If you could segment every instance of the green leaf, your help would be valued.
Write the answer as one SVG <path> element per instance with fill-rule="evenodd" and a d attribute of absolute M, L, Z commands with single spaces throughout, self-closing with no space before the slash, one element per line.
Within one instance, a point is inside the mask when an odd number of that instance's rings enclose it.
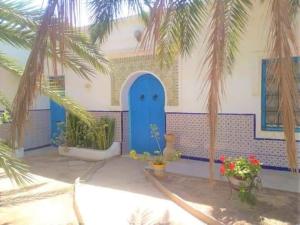
<path fill-rule="evenodd" d="M 27 183 L 32 182 L 32 176 L 28 173 L 28 169 L 29 167 L 18 159 L 13 156 L 13 151 L 9 146 L 4 143 L 0 141 L 0 168 L 2 168 L 7 176 L 11 179 L 11 181 L 19 185 L 23 185 Z"/>

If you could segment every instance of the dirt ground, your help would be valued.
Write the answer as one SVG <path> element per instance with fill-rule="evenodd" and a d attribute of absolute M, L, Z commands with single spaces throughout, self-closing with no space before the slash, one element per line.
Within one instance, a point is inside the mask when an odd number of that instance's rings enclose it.
<path fill-rule="evenodd" d="M 202 225 L 204 223 L 195 218 L 168 199 L 154 187 L 151 183 L 147 181 L 143 173 L 144 163 L 136 161 L 126 157 L 117 157 L 109 160 L 96 162 L 91 162 L 59 156 L 55 148 L 43 148 L 45 149 L 35 150 L 31 152 L 27 152 L 24 159 L 31 168 L 31 172 L 35 178 L 35 182 L 27 187 L 23 188 L 12 186 L 7 177 L 2 172 L 0 176 L 0 225 L 77 225 L 78 223 L 73 209 L 72 186 L 77 177 L 81 177 L 81 183 L 78 189 L 77 198 L 81 213 L 86 225 Z"/>
<path fill-rule="evenodd" d="M 248 204 L 240 202 L 236 191 L 235 190 L 231 196 L 229 186 L 227 182 L 217 181 L 213 186 L 209 184 L 208 179 L 185 176 L 168 173 L 166 177 L 162 180 L 159 181 L 171 191 L 181 197 L 195 208 L 212 216 L 225 224 L 252 224 L 275 225 L 292 224 L 290 225 L 300 224 L 300 194 L 264 188 L 257 193 L 257 201 L 255 206 L 249 206 Z"/>

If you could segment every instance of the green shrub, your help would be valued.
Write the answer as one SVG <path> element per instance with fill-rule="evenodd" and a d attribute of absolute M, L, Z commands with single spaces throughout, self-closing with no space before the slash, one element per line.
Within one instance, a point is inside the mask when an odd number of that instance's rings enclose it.
<path fill-rule="evenodd" d="M 68 146 L 73 147 L 88 148 L 102 150 L 106 150 L 112 145 L 114 138 L 115 124 L 115 120 L 110 118 L 102 118 L 96 119 L 94 123 L 89 126 L 77 117 L 71 114 L 68 114 L 66 123 L 64 127 L 60 126 L 60 132 L 59 137 L 57 137 L 55 141 L 60 145 L 64 142 Z"/>

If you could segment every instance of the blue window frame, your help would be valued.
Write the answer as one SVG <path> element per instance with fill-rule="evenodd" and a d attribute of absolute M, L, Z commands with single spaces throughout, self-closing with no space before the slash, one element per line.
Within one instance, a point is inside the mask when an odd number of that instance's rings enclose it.
<path fill-rule="evenodd" d="M 281 116 L 278 112 L 279 101 L 279 97 L 278 91 L 276 87 L 272 86 L 271 79 L 272 79 L 271 75 L 267 74 L 267 68 L 271 61 L 270 59 L 262 59 L 262 84 L 261 82 L 262 95 L 261 107 L 262 119 L 261 124 L 262 130 L 271 131 L 283 131 L 282 127 Z M 300 57 L 292 57 L 295 64 L 296 74 L 297 89 L 300 95 Z M 297 125 L 296 132 L 300 132 L 300 109 L 299 107 L 296 113 L 297 119 Z"/>

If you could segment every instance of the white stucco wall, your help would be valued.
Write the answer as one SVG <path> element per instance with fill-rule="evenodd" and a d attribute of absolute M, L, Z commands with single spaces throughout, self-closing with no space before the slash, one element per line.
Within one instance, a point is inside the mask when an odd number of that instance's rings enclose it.
<path fill-rule="evenodd" d="M 236 62 L 231 75 L 226 76 L 225 88 L 226 95 L 222 97 L 222 102 L 221 113 L 251 113 L 256 114 L 257 134 L 258 137 L 272 138 L 283 138 L 282 132 L 271 132 L 261 131 L 261 60 L 267 56 L 266 48 L 267 24 L 265 19 L 266 15 L 266 7 L 261 6 L 260 1 L 256 1 L 256 4 L 250 16 L 248 27 L 240 43 L 240 51 L 236 58 Z M 198 46 L 190 57 L 179 60 L 179 105 L 175 107 L 166 107 L 166 111 L 173 112 L 207 112 L 206 107 L 206 91 L 201 92 L 201 88 L 205 74 L 205 68 L 203 69 L 199 80 L 201 61 L 206 50 L 203 41 L 203 37 L 200 37 Z M 66 91 L 66 95 L 70 97 L 88 110 L 122 110 L 122 106 L 111 106 L 111 84 L 110 77 L 105 75 L 97 74 L 89 81 L 82 78 L 73 73 L 74 72 L 65 72 Z M 116 28 L 108 39 L 101 47 L 109 58 L 120 57 L 135 54 L 138 43 L 134 36 L 134 32 L 143 28 L 142 22 L 137 20 L 134 16 L 126 19 L 121 20 Z M 5 71 L 0 70 L 0 89 L 12 99 L 16 91 L 18 83 L 18 78 L 12 76 Z M 2 51 L 6 51 L 14 57 L 21 58 L 25 63 L 26 53 L 4 48 L 0 46 Z M 47 98 L 43 97 L 37 100 L 34 108 L 41 109 L 49 108 L 49 103 Z M 297 37 L 300 37 L 300 17 L 298 17 L 296 27 Z M 300 50 L 300 38 L 297 38 L 299 48 Z M 300 140 L 299 132 L 296 139 Z"/>
<path fill-rule="evenodd" d="M 283 138 L 283 132 L 273 132 L 261 131 L 261 60 L 267 57 L 266 45 L 267 41 L 267 28 L 268 24 L 264 18 L 267 18 L 266 9 L 266 5 L 262 6 L 258 1 L 250 15 L 248 27 L 240 42 L 239 53 L 236 58 L 236 62 L 231 75 L 226 75 L 225 88 L 226 95 L 222 97 L 222 102 L 221 113 L 227 113 L 256 114 L 256 122 L 257 136 L 267 138 Z M 179 105 L 175 107 L 166 107 L 166 111 L 173 112 L 207 112 L 206 107 L 206 91 L 201 92 L 205 73 L 205 68 L 203 69 L 199 80 L 201 64 L 203 61 L 203 55 L 206 51 L 203 41 L 204 37 L 200 37 L 198 46 L 189 58 L 180 59 L 179 64 Z M 109 76 L 97 75 L 93 78 L 91 83 L 87 81 L 72 75 L 73 76 L 66 76 L 66 93 L 89 110 L 122 110 L 122 106 L 111 106 L 110 102 L 111 96 L 111 88 Z M 138 43 L 134 37 L 134 31 L 143 27 L 142 23 L 134 17 L 131 17 L 120 21 L 117 27 L 102 47 L 104 51 L 109 58 L 120 57 L 134 54 L 137 48 Z M 300 17 L 298 17 L 296 27 L 297 37 L 300 37 Z M 297 139 L 300 140 L 300 135 L 297 133 Z M 299 41 L 298 46 L 300 46 L 300 38 Z M 299 49 L 298 55 L 300 55 Z"/>
<path fill-rule="evenodd" d="M 0 68 L 0 90 L 10 101 L 14 101 L 13 100 L 18 88 L 20 78 L 13 74 L 5 70 Z M 10 45 L 2 43 L 0 43 L 0 52 L 1 52 L 16 60 L 21 65 L 25 66 L 29 53 L 30 52 L 22 49 L 16 48 Z M 43 96 L 37 96 L 37 97 L 32 107 L 32 109 L 49 109 L 49 100 L 47 97 Z M 0 104 L 0 110 L 3 110 L 3 108 Z"/>

